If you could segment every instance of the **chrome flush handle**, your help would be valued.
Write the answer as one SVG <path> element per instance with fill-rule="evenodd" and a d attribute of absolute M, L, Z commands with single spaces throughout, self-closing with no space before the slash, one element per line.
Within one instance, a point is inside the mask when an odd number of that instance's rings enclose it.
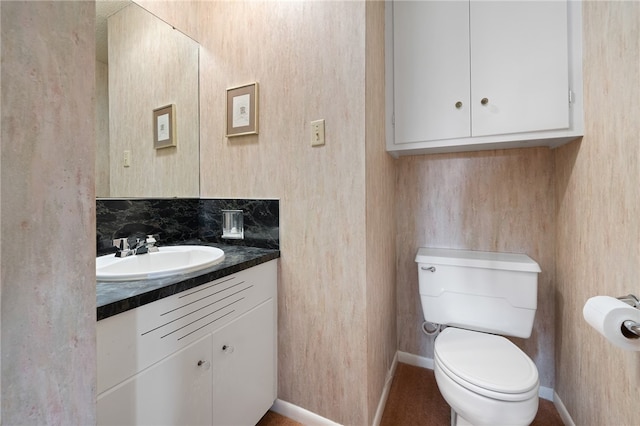
<path fill-rule="evenodd" d="M 436 268 L 433 266 L 428 267 L 422 266 L 421 269 L 425 271 L 434 272 L 436 271 Z"/>

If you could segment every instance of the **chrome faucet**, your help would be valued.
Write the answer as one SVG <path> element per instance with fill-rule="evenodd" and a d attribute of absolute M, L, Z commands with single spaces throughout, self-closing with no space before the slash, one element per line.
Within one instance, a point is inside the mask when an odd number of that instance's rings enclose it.
<path fill-rule="evenodd" d="M 113 244 L 117 251 L 115 255 L 117 257 L 126 257 L 132 255 L 145 254 L 159 251 L 158 247 L 154 246 L 157 242 L 157 236 L 151 235 L 147 235 L 146 238 L 128 237 L 130 238 L 121 238 L 113 240 Z"/>

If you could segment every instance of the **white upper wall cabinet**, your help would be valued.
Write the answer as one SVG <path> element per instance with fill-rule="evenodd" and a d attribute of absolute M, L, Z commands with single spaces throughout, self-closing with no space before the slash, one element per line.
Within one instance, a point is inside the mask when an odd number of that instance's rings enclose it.
<path fill-rule="evenodd" d="M 472 1 L 396 1 L 386 2 L 387 149 L 393 156 L 426 153 L 455 152 L 545 145 L 555 147 L 581 136 L 583 129 L 581 49 L 581 3 L 572 1 Z"/>

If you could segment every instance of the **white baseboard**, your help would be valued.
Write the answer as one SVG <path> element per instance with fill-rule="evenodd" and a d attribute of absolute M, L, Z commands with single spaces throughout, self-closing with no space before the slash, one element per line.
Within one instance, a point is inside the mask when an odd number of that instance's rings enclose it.
<path fill-rule="evenodd" d="M 433 370 L 434 368 L 434 363 L 433 359 L 428 358 L 417 355 L 404 352 L 398 351 L 398 361 L 404 363 L 411 365 Z M 551 388 L 540 386 L 539 391 L 539 397 L 546 400 L 554 401 L 554 390 Z"/>
<path fill-rule="evenodd" d="M 407 364 L 424 368 L 432 370 L 434 369 L 434 363 L 433 359 L 428 358 L 400 351 L 398 351 L 398 361 Z"/>
<path fill-rule="evenodd" d="M 391 387 L 392 383 L 395 373 L 398 361 L 398 352 L 396 352 L 393 359 L 392 364 L 386 376 L 385 383 L 373 421 L 372 426 L 379 426 L 382 418 Z"/>
<path fill-rule="evenodd" d="M 277 398 L 271 408 L 271 410 L 281 415 L 289 418 L 305 425 L 324 426 L 339 426 L 341 425 L 305 409 L 285 401 L 278 399 Z"/>
<path fill-rule="evenodd" d="M 332 426 L 340 426 L 339 424 L 300 407 L 285 401 L 277 399 L 271 408 L 272 411 L 296 421 L 305 425 Z M 398 353 L 396 353 L 386 377 L 385 382 L 381 396 L 372 425 L 373 426 L 379 426 L 388 397 L 398 361 Z"/>
<path fill-rule="evenodd" d="M 546 400 L 554 402 L 554 391 L 553 389 L 548 387 L 540 386 L 539 391 L 539 397 Z"/>
<path fill-rule="evenodd" d="M 565 426 L 576 426 L 568 411 L 557 393 L 553 391 L 553 402 Z"/>

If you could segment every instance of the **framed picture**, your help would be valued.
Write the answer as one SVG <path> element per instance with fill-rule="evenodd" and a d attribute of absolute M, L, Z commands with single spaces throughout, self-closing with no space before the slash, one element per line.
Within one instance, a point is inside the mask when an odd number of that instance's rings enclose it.
<path fill-rule="evenodd" d="M 175 119 L 176 121 L 175 109 L 175 105 L 172 104 L 159 108 L 153 110 L 154 140 L 154 148 L 157 149 L 177 146 Z"/>
<path fill-rule="evenodd" d="M 258 82 L 246 85 L 227 89 L 226 112 L 227 110 L 226 127 L 226 136 L 229 137 L 254 134 L 258 134 Z"/>

